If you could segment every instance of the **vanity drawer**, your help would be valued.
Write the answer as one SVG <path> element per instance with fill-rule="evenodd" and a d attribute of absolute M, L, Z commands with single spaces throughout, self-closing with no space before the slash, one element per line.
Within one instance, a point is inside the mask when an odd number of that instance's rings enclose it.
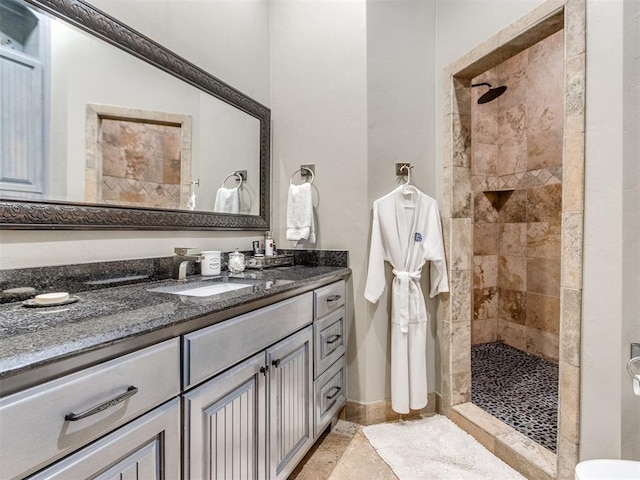
<path fill-rule="evenodd" d="M 345 281 L 342 280 L 318 289 L 314 291 L 314 319 L 318 319 L 331 312 L 345 305 L 346 290 L 345 285 Z"/>
<path fill-rule="evenodd" d="M 227 320 L 184 336 L 184 388 L 189 388 L 237 363 L 255 353 L 264 349 L 312 322 L 312 292 Z"/>
<path fill-rule="evenodd" d="M 314 371 L 314 376 L 318 377 L 345 352 L 345 307 L 340 307 L 340 309 L 314 322 L 314 350 L 315 354 Z"/>
<path fill-rule="evenodd" d="M 0 437 L 0 478 L 12 478 L 32 472 L 84 445 L 180 393 L 179 340 L 174 339 L 0 399 L 0 423 L 2 430 Z M 70 418 L 74 414 L 83 418 L 75 419 Z"/>
<path fill-rule="evenodd" d="M 340 410 L 346 401 L 345 376 L 345 365 L 343 356 L 335 363 L 320 377 L 314 382 L 315 408 L 315 426 L 314 430 L 316 438 L 324 431 L 333 418 Z"/>

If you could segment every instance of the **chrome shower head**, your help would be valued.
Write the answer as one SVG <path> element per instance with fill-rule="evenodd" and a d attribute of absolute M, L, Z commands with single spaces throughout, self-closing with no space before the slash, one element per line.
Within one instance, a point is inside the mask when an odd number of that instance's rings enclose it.
<path fill-rule="evenodd" d="M 483 82 L 477 84 L 473 84 L 472 87 L 484 86 L 488 86 L 489 90 L 482 95 L 477 102 L 478 104 L 482 104 L 490 102 L 502 95 L 508 88 L 505 86 L 492 87 L 489 83 Z"/>

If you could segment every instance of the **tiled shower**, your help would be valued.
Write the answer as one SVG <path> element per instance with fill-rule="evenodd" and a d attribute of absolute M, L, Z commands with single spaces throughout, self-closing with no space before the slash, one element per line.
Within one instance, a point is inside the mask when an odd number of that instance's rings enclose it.
<path fill-rule="evenodd" d="M 472 88 L 471 127 L 471 178 L 473 194 L 473 317 L 471 325 L 472 360 L 472 400 L 480 406 L 495 407 L 497 399 L 484 397 L 509 392 L 503 402 L 502 411 L 513 410 L 516 403 L 522 402 L 523 412 L 513 411 L 514 427 L 553 450 L 555 446 L 555 423 L 551 432 L 544 428 L 543 438 L 534 436 L 541 430 L 535 420 L 527 421 L 530 416 L 544 418 L 544 423 L 554 423 L 557 416 L 557 366 L 559 351 L 561 252 L 564 67 L 563 34 L 561 30 L 471 80 L 473 85 L 485 82 L 495 86 L 504 85 L 508 90 L 490 103 L 478 104 L 477 100 L 487 90 L 484 86 Z M 544 373 L 535 379 L 542 406 L 531 405 L 531 396 L 524 392 L 522 400 L 504 384 L 495 389 L 484 388 L 492 382 L 484 376 L 480 385 L 477 363 L 493 352 L 497 357 L 488 364 L 505 367 L 494 372 L 499 377 L 513 375 L 513 385 L 522 383 L 522 388 L 531 392 L 531 379 L 521 377 L 538 375 L 512 368 L 507 363 L 530 365 L 519 353 L 532 354 L 531 362 L 540 362 Z M 486 348 L 497 341 L 514 349 Z M 547 388 L 539 385 L 540 381 L 548 382 Z"/>

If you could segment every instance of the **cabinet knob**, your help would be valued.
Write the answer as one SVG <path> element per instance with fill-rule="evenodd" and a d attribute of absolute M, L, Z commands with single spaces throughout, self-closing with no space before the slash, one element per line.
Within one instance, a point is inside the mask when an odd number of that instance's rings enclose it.
<path fill-rule="evenodd" d="M 278 368 L 281 362 L 281 359 L 277 359 L 272 361 L 272 365 L 276 368 Z"/>
<path fill-rule="evenodd" d="M 260 372 L 264 375 L 265 375 L 265 377 L 268 372 L 269 368 L 268 366 L 264 366 L 260 368 Z"/>

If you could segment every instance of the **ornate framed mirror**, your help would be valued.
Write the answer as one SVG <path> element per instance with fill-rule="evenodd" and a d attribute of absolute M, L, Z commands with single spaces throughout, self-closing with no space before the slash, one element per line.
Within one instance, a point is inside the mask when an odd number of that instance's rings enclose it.
<path fill-rule="evenodd" d="M 22 24 L 31 33 L 40 18 L 51 17 L 50 25 L 44 20 L 39 35 L 0 31 L 0 56 L 20 75 L 30 75 L 51 61 L 50 76 L 37 74 L 44 93 L 52 97 L 30 109 L 36 117 L 20 121 L 10 118 L 4 125 L 32 126 L 34 118 L 51 118 L 50 126 L 26 136 L 21 133 L 3 139 L 0 180 L 0 228 L 27 229 L 143 229 L 172 230 L 268 230 L 270 221 L 270 109 L 126 25 L 81 0 L 0 0 L 4 9 L 21 18 L 10 25 Z M 61 67 L 54 65 L 62 37 L 79 52 L 77 35 L 91 37 L 92 49 L 80 52 L 74 61 L 66 60 L 65 77 L 60 77 Z M 63 84 L 74 91 L 65 96 L 65 122 L 59 122 L 53 114 L 60 103 L 54 96 Z M 122 71 L 134 72 L 132 77 L 121 77 L 108 67 L 113 56 L 128 64 Z M 216 195 L 238 189 L 239 202 L 229 208 Z M 49 33 L 58 44 L 43 49 L 43 59 L 37 58 L 38 43 Z M 92 78 L 109 79 L 103 83 L 83 81 L 74 73 L 81 68 L 91 72 Z M 38 152 L 29 154 L 38 162 L 21 159 L 25 145 Z M 164 151 L 152 159 L 143 158 L 149 151 Z M 113 139 L 127 138 L 124 144 L 113 145 Z M 49 146 L 48 141 L 56 141 L 65 148 Z M 100 59 L 96 65 L 85 65 L 92 58 Z M 109 91 L 120 85 L 117 97 Z M 91 92 L 82 97 L 78 90 Z M 24 45 L 19 45 L 21 35 L 25 38 Z M 75 103 L 66 100 L 72 95 Z"/>

